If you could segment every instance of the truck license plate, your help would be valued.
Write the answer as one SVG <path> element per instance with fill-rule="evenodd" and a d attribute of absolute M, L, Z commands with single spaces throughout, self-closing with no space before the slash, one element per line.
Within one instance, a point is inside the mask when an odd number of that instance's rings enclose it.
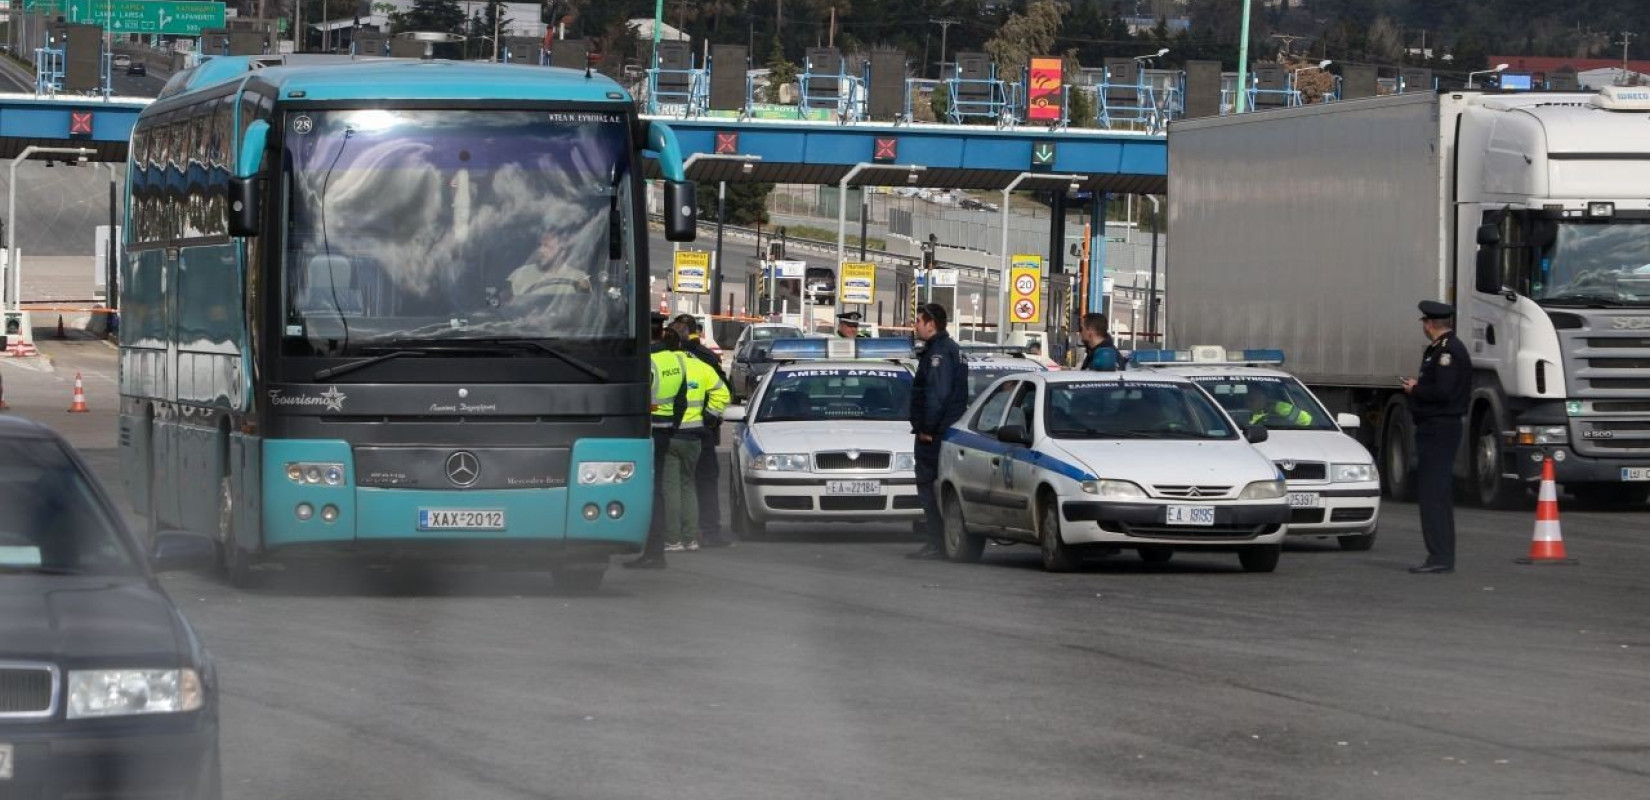
<path fill-rule="evenodd" d="M 447 530 L 485 530 L 496 531 L 505 529 L 505 511 L 499 510 L 418 509 L 418 529 L 422 531 Z"/>
<path fill-rule="evenodd" d="M 8 780 L 13 778 L 13 756 L 14 754 L 13 745 L 5 743 L 0 743 L 0 780 Z"/>
<path fill-rule="evenodd" d="M 881 482 L 873 480 L 835 480 L 826 482 L 826 495 L 880 495 L 884 492 Z"/>
<path fill-rule="evenodd" d="M 1621 473 L 1622 475 L 1621 480 L 1625 482 L 1639 482 L 1650 481 L 1650 467 L 1623 467 Z"/>
<path fill-rule="evenodd" d="M 1214 526 L 1215 522 L 1215 507 L 1211 506 L 1170 505 L 1166 507 L 1167 513 L 1167 525 Z"/>
<path fill-rule="evenodd" d="M 1320 496 L 1318 493 L 1306 492 L 1292 492 L 1288 494 L 1288 505 L 1293 508 L 1317 508 L 1320 504 Z"/>

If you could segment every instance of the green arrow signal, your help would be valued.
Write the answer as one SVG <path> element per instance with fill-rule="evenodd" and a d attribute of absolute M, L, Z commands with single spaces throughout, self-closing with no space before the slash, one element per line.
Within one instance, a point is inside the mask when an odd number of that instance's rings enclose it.
<path fill-rule="evenodd" d="M 1056 154 L 1055 144 L 1045 142 L 1034 145 L 1032 156 L 1032 162 L 1034 166 L 1052 166 L 1055 160 Z"/>

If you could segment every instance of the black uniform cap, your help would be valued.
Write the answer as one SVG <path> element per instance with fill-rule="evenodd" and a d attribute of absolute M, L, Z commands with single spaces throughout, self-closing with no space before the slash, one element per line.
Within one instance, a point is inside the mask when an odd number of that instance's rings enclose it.
<path fill-rule="evenodd" d="M 1423 318 L 1437 320 L 1454 318 L 1455 314 L 1455 308 L 1449 304 L 1428 300 L 1420 302 L 1418 306 Z"/>
<path fill-rule="evenodd" d="M 851 325 L 857 328 L 861 323 L 863 316 L 860 312 L 854 311 L 839 314 L 836 319 L 838 323 Z"/>

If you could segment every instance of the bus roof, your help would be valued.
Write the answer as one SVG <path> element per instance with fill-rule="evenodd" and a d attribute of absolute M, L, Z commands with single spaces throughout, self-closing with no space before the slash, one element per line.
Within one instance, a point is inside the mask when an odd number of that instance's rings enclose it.
<path fill-rule="evenodd" d="M 629 94 L 619 84 L 599 73 L 553 67 L 460 61 L 303 55 L 299 56 L 229 56 L 208 58 L 197 66 L 179 73 L 161 93 L 161 99 L 237 81 L 251 72 L 277 87 L 281 99 L 302 99 L 308 101 L 351 100 L 535 100 L 609 103 L 631 101 Z"/>

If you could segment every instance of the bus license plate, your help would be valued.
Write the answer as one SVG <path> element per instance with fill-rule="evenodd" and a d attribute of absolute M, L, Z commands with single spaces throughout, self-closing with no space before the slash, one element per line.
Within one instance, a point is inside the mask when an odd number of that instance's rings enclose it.
<path fill-rule="evenodd" d="M 423 531 L 442 530 L 505 530 L 505 512 L 500 510 L 419 509 L 418 529 Z"/>
<path fill-rule="evenodd" d="M 1622 469 L 1622 481 L 1627 482 L 1639 482 L 1650 481 L 1650 467 L 1626 467 Z"/>
<path fill-rule="evenodd" d="M 1317 508 L 1320 504 L 1320 495 L 1316 493 L 1306 492 L 1292 492 L 1288 494 L 1288 506 L 1295 508 Z"/>
<path fill-rule="evenodd" d="M 826 482 L 826 495 L 880 495 L 884 492 L 881 482 L 873 480 L 835 480 Z"/>
<path fill-rule="evenodd" d="M 1169 505 L 1167 509 L 1167 525 L 1211 526 L 1215 525 L 1215 507 L 1210 506 Z"/>

